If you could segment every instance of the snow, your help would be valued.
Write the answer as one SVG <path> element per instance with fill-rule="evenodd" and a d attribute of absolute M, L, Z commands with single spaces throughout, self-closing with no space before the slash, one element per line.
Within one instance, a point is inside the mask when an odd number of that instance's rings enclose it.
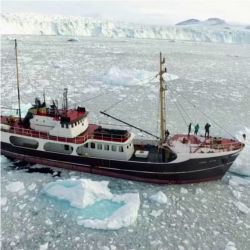
<path fill-rule="evenodd" d="M 6 189 L 10 192 L 15 193 L 23 190 L 24 188 L 24 184 L 22 182 L 18 181 L 14 182 L 10 182 L 6 187 Z"/>
<path fill-rule="evenodd" d="M 160 191 L 155 194 L 151 196 L 150 195 L 150 200 L 153 201 L 154 201 L 161 204 L 166 204 L 168 201 L 167 196 L 161 191 Z"/>
<path fill-rule="evenodd" d="M 60 200 L 65 200 L 69 202 L 71 206 L 79 208 L 84 208 L 87 206 L 92 205 L 98 201 L 105 199 L 112 199 L 112 194 L 108 187 L 108 182 L 104 181 L 100 182 L 96 182 L 89 179 L 81 179 L 79 180 L 60 180 L 48 184 L 44 187 L 43 192 L 47 195 L 54 197 Z"/>
<path fill-rule="evenodd" d="M 74 36 L 73 41 L 77 41 L 78 40 L 77 36 L 124 38 L 139 38 L 162 39 L 168 39 L 171 41 L 179 40 L 198 41 L 212 42 L 235 43 L 250 43 L 250 31 L 243 26 L 235 25 L 230 25 L 218 18 L 210 18 L 203 22 L 198 22 L 200 20 L 192 19 L 182 22 L 175 26 L 152 25 L 138 24 L 131 24 L 108 20 L 104 20 L 92 18 L 71 16 L 62 16 L 56 15 L 54 16 L 22 13 L 18 14 L 1 14 L 1 26 L 2 34 L 16 34 L 49 35 L 55 35 Z"/>
<path fill-rule="evenodd" d="M 69 202 L 72 207 L 84 209 L 84 208 L 89 207 L 98 203 L 98 201 L 106 200 L 110 200 L 114 203 L 119 203 L 123 205 L 115 211 L 109 216 L 101 219 L 95 218 L 84 219 L 80 216 L 77 222 L 79 226 L 80 224 L 88 228 L 96 229 L 100 229 L 113 230 L 128 226 L 132 224 L 136 221 L 137 216 L 140 205 L 140 201 L 139 194 L 134 193 L 130 193 L 118 195 L 113 195 L 108 187 L 109 182 L 105 181 L 93 181 L 90 179 L 81 179 L 75 180 L 69 179 L 71 180 L 60 180 L 48 184 L 43 188 L 43 193 L 51 197 L 53 197 L 59 200 L 65 200 Z M 96 214 L 102 213 L 102 211 L 97 211 Z M 99 210 L 104 208 L 100 206 Z"/>

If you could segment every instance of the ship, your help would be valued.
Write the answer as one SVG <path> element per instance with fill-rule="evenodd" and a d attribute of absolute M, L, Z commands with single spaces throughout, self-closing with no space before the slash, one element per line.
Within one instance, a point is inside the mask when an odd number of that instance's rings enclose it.
<path fill-rule="evenodd" d="M 45 99 L 41 101 L 38 97 L 23 119 L 21 115 L 20 96 L 18 68 L 17 43 L 15 39 L 16 64 L 18 99 L 18 116 L 1 115 L 1 154 L 11 159 L 32 164 L 40 164 L 53 167 L 124 179 L 159 184 L 173 184 L 194 183 L 221 179 L 225 174 L 243 149 L 245 145 L 237 139 L 207 136 L 203 137 L 192 134 L 177 134 L 170 137 L 166 128 L 165 95 L 167 86 L 163 75 L 168 71 L 164 66 L 165 60 L 160 52 L 158 80 L 160 91 L 160 135 L 156 136 L 145 130 L 134 126 L 103 111 L 100 113 L 136 129 L 155 137 L 151 140 L 145 139 L 136 139 L 135 134 L 124 129 L 116 129 L 104 127 L 97 124 L 91 124 L 88 119 L 89 113 L 85 107 L 79 106 L 72 109 L 68 108 L 67 88 L 63 93 L 63 105 L 59 109 L 58 102 L 54 101 L 48 106 Z"/>

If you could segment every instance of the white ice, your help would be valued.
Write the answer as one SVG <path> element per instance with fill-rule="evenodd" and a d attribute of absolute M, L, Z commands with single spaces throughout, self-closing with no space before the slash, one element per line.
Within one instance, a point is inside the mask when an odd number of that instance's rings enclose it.
<path fill-rule="evenodd" d="M 71 206 L 79 208 L 84 208 L 87 206 L 92 205 L 98 201 L 105 199 L 111 199 L 113 196 L 108 187 L 108 182 L 106 181 L 96 182 L 89 179 L 81 179 L 77 180 L 60 180 L 48 184 L 44 186 L 43 192 L 47 195 L 54 197 L 60 200 L 65 200 L 69 202 Z"/>
<path fill-rule="evenodd" d="M 160 191 L 155 194 L 151 196 L 150 195 L 150 200 L 153 201 L 154 201 L 161 204 L 166 204 L 168 201 L 167 196 L 161 191 Z"/>
<path fill-rule="evenodd" d="M 82 219 L 81 215 L 77 222 L 78 224 L 89 228 L 98 229 L 104 229 L 113 230 L 128 226 L 134 223 L 137 217 L 138 212 L 140 204 L 140 199 L 138 193 L 129 193 L 118 195 L 112 194 L 108 186 L 109 182 L 105 181 L 93 181 L 90 179 L 81 179 L 75 180 L 69 179 L 71 180 L 60 180 L 48 184 L 43 188 L 43 193 L 51 197 L 61 200 L 68 201 L 72 207 L 81 208 L 85 208 L 94 204 L 102 200 L 109 200 L 115 203 L 125 203 L 115 211 L 109 216 L 103 219 L 92 218 L 90 219 Z M 104 209 L 101 206 L 100 209 Z M 98 214 L 101 212 L 100 210 Z"/>
<path fill-rule="evenodd" d="M 6 187 L 6 189 L 10 192 L 15 193 L 20 191 L 24 189 L 24 185 L 23 183 L 19 181 L 14 181 L 16 182 L 10 182 Z"/>
<path fill-rule="evenodd" d="M 22 13 L 18 14 L 1 14 L 1 26 L 2 34 L 26 34 L 41 35 L 62 35 L 75 36 L 75 40 L 79 36 L 109 37 L 118 38 L 138 38 L 161 39 L 167 39 L 173 42 L 177 40 L 213 42 L 234 43 L 250 43 L 250 31 L 243 26 L 237 25 L 231 25 L 224 22 L 214 25 L 214 21 L 209 20 L 191 25 L 174 25 L 170 26 L 137 24 L 125 23 L 114 21 L 97 19 L 84 17 L 37 15 L 39 14 L 29 14 Z"/>

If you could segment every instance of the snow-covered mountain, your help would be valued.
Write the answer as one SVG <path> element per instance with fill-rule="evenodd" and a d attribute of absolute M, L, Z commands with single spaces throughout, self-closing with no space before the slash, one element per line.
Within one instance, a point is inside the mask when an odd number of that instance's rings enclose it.
<path fill-rule="evenodd" d="M 103 20 L 91 18 L 66 16 L 53 16 L 33 14 L 2 14 L 0 20 L 2 34 L 23 34 L 46 35 L 86 36 L 124 38 L 139 38 L 162 39 L 198 41 L 229 43 L 250 43 L 250 31 L 247 27 L 227 24 L 224 20 L 217 18 L 211 18 L 205 21 L 200 21 L 196 19 L 191 19 L 172 26 L 149 25 L 125 23 L 114 21 Z"/>

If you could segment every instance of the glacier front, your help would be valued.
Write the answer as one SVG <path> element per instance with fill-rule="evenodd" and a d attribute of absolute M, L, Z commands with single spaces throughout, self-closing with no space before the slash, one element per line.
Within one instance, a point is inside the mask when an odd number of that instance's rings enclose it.
<path fill-rule="evenodd" d="M 26 14 L 22 13 L 18 14 L 2 14 L 0 20 L 2 34 L 50 35 L 78 36 L 97 37 L 120 38 L 138 38 L 161 39 L 167 39 L 173 41 L 177 40 L 196 41 L 210 42 L 231 43 L 241 43 L 243 44 L 250 43 L 250 31 L 247 26 L 232 25 L 222 22 L 214 24 L 215 18 L 211 18 L 203 22 L 193 23 L 188 22 L 188 25 L 174 25 L 170 26 L 164 25 L 151 25 L 128 23 L 84 17 L 68 16 L 53 16 L 37 14 Z"/>

